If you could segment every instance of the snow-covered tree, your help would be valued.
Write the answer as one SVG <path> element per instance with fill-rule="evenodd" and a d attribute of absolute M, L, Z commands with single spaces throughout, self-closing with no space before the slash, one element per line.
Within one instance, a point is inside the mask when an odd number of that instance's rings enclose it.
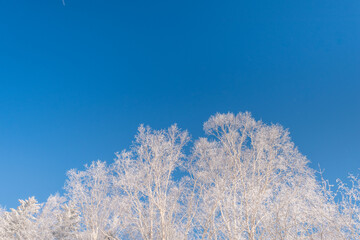
<path fill-rule="evenodd" d="M 71 209 L 67 209 L 68 216 L 65 217 L 70 218 L 77 211 L 79 212 L 80 220 L 80 229 L 77 237 L 80 239 L 99 240 L 106 239 L 116 239 L 116 232 L 122 227 L 120 223 L 121 212 L 121 208 L 116 209 L 118 198 L 113 195 L 112 190 L 111 176 L 108 167 L 105 162 L 97 161 L 86 167 L 85 171 L 70 170 L 68 173 L 68 178 L 65 189 L 67 190 Z"/>
<path fill-rule="evenodd" d="M 30 197 L 29 199 L 25 200 L 19 200 L 20 205 L 17 209 L 13 209 L 9 212 L 5 212 L 2 214 L 1 227 L 0 225 L 1 230 L 0 233 L 1 239 L 18 240 L 29 240 L 38 239 L 38 234 L 36 222 L 36 217 L 41 207 L 41 206 L 34 197 Z"/>
<path fill-rule="evenodd" d="M 50 196 L 45 204 L 39 204 L 34 197 L 32 197 L 26 200 L 20 200 L 20 206 L 16 209 L 12 209 L 8 212 L 3 209 L 0 213 L 0 239 L 16 240 L 20 239 L 25 240 L 65 240 L 76 239 L 77 228 L 78 224 L 78 213 L 70 209 L 65 203 L 65 198 L 57 195 Z"/>
<path fill-rule="evenodd" d="M 316 181 L 314 173 L 308 166 L 308 160 L 300 154 L 291 141 L 288 132 L 278 125 L 266 125 L 259 121 L 255 121 L 249 113 L 241 113 L 236 116 L 232 114 L 218 114 L 212 117 L 204 124 L 204 128 L 209 137 L 198 140 L 194 147 L 194 162 L 190 170 L 198 187 L 200 203 L 198 211 L 197 223 L 200 228 L 198 233 L 202 239 L 310 239 L 330 239 L 323 236 L 326 232 L 323 228 L 328 228 L 334 213 L 334 208 L 324 195 L 320 184 Z"/>
<path fill-rule="evenodd" d="M 131 151 L 126 151 L 117 154 L 117 158 L 114 165 L 114 170 L 117 174 L 114 176 L 115 186 L 119 195 L 125 196 L 128 202 L 130 207 L 127 213 L 129 222 L 128 237 L 136 239 L 169 239 L 185 239 L 188 231 L 189 231 L 187 222 L 186 209 L 184 197 L 186 181 L 176 181 L 174 178 L 174 171 L 178 168 L 184 165 L 183 160 L 185 156 L 182 149 L 189 139 L 188 134 L 178 129 L 175 124 L 166 130 L 156 131 L 140 126 L 138 134 L 134 145 Z"/>
<path fill-rule="evenodd" d="M 76 239 L 78 228 L 79 230 L 79 212 L 73 207 L 69 207 L 66 202 L 66 198 L 60 196 L 57 194 L 49 197 L 47 201 L 42 208 L 36 223 L 39 230 L 39 236 L 42 237 L 38 239 L 48 239 L 61 240 L 59 239 L 67 240 Z"/>
<path fill-rule="evenodd" d="M 341 227 L 343 233 L 346 239 L 359 239 L 360 233 L 360 178 L 353 175 L 349 175 L 350 182 L 350 186 L 340 180 L 338 180 L 339 187 L 339 191 L 341 199 L 338 204 L 339 210 L 339 216 L 337 220 Z"/>

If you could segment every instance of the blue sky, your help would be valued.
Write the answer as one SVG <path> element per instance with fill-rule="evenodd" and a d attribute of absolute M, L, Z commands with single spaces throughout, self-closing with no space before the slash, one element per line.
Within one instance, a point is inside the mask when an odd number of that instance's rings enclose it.
<path fill-rule="evenodd" d="M 233 0 L 214 1 L 210 0 L 157 1 L 123 0 L 105 1 L 85 0 L 66 0 L 66 6 L 62 5 L 61 0 L 17 1 L 3 1 L 0 10 L 0 204 L 7 207 L 16 207 L 18 199 L 34 195 L 41 201 L 45 201 L 48 195 L 62 190 L 66 178 L 65 173 L 72 168 L 81 169 L 84 164 L 99 159 L 111 162 L 115 152 L 129 147 L 140 123 L 163 129 L 176 122 L 181 128 L 189 130 L 194 139 L 203 136 L 202 125 L 213 113 L 251 111 L 254 117 L 268 123 L 279 123 L 290 130 L 293 141 L 311 161 L 311 166 L 317 168 L 319 163 L 326 171 L 324 176 L 334 182 L 337 177 L 345 178 L 348 172 L 356 173 L 360 165 L 360 1 L 356 0 L 249 1 Z"/>

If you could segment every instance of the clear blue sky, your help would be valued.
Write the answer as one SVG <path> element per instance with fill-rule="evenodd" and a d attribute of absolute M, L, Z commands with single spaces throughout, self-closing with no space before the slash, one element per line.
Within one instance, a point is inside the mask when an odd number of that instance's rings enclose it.
<path fill-rule="evenodd" d="M 319 163 L 326 171 L 324 176 L 333 181 L 338 177 L 345 178 L 348 172 L 356 172 L 360 165 L 360 0 L 295 1 L 189 0 L 174 1 L 106 0 L 66 0 L 66 6 L 62 5 L 61 0 L 15 1 L 2 1 L 0 15 L 0 204 L 7 207 L 17 207 L 17 199 L 34 195 L 43 202 L 49 194 L 61 191 L 66 178 L 65 173 L 72 168 L 81 168 L 85 164 L 97 159 L 112 161 L 115 152 L 130 146 L 139 124 L 143 123 L 156 128 L 165 128 L 176 122 L 182 129 L 188 129 L 194 138 L 203 136 L 202 125 L 212 113 L 250 111 L 256 118 L 268 123 L 279 123 L 290 130 L 292 138 L 302 153 L 312 161 L 311 166 L 316 168 Z"/>

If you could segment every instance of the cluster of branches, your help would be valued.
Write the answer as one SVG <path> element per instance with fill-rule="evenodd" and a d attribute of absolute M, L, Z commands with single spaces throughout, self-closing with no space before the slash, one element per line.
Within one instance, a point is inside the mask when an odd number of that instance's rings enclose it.
<path fill-rule="evenodd" d="M 297 149 L 291 141 L 288 131 L 277 125 L 268 125 L 253 119 L 249 113 L 238 114 L 218 114 L 210 118 L 203 126 L 208 137 L 195 140 L 190 154 L 184 154 L 184 147 L 189 141 L 189 134 L 174 125 L 166 130 L 157 131 L 140 126 L 133 145 L 130 150 L 117 153 L 115 161 L 109 165 L 100 161 L 94 162 L 82 171 L 70 170 L 65 187 L 66 192 L 64 196 L 50 196 L 46 203 L 40 205 L 33 197 L 26 200 L 21 200 L 18 209 L 0 210 L 0 239 L 38 240 L 65 239 L 103 240 L 128 239 L 161 240 L 202 239 L 348 239 L 360 239 L 360 180 L 351 175 L 351 187 L 339 181 L 338 191 L 332 191 L 327 181 L 318 180 L 316 172 L 308 166 L 308 161 Z"/>

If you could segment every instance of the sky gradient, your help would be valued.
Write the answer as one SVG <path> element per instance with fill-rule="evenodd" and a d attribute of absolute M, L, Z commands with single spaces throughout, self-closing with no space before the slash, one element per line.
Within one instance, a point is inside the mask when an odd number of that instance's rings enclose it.
<path fill-rule="evenodd" d="M 82 169 L 83 165 L 97 159 L 112 161 L 115 152 L 130 147 L 139 124 L 143 123 L 157 129 L 177 123 L 180 128 L 189 130 L 193 140 L 203 135 L 202 124 L 214 113 L 250 111 L 256 119 L 269 123 L 278 123 L 289 129 L 293 140 L 301 152 L 310 159 L 312 168 L 325 168 L 325 177 L 334 183 L 337 178 L 346 178 L 348 172 L 357 173 L 360 163 L 360 0 L 251 1 L 229 0 L 220 1 L 204 0 L 163 1 L 117 0 L 100 1 L 90 0 L 66 0 L 63 7 L 61 0 L 17 1 L 3 1 L 0 11 L 0 206 L 17 207 L 17 200 L 33 196 L 42 202 L 51 194 L 61 191 L 66 179 L 66 171 L 72 168 Z"/>

